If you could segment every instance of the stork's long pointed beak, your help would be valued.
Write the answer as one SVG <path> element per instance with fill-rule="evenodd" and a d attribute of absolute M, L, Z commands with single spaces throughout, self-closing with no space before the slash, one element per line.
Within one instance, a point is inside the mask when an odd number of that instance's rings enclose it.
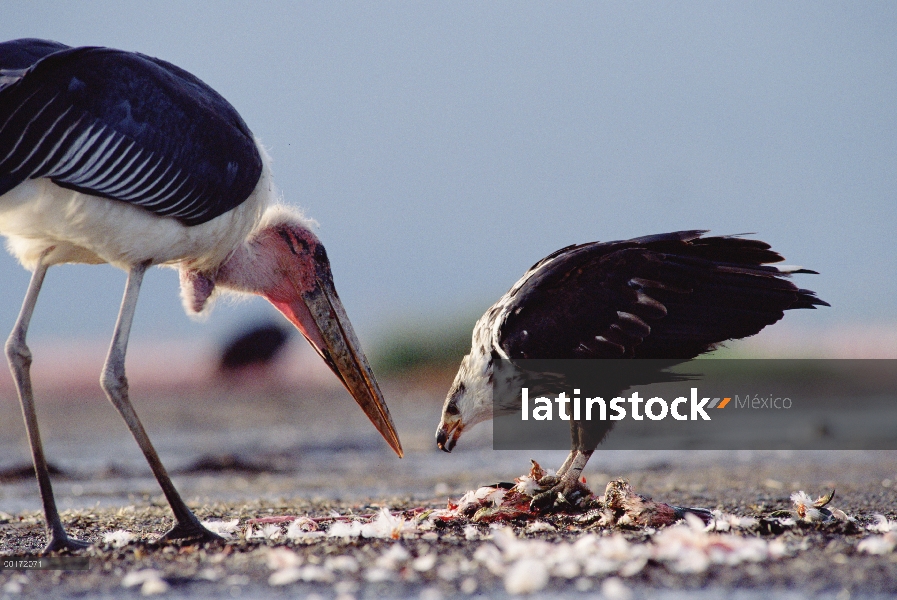
<path fill-rule="evenodd" d="M 317 276 L 314 288 L 301 295 L 301 299 L 288 303 L 272 302 L 288 319 L 296 325 L 344 385 L 386 441 L 399 457 L 403 457 L 403 450 L 391 415 L 368 362 L 329 276 Z"/>

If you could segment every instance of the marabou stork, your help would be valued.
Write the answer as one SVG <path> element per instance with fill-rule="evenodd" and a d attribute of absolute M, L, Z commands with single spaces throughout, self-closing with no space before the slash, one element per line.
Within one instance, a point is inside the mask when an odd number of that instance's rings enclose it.
<path fill-rule="evenodd" d="M 348 390 L 399 457 L 401 445 L 383 396 L 337 295 L 325 249 L 311 229 L 312 222 L 278 202 L 267 155 L 234 108 L 214 90 L 193 75 L 165 61 L 135 53 L 100 47 L 71 47 L 33 38 L 0 43 L 0 233 L 8 239 L 8 249 L 33 275 L 20 314 L 5 349 L 21 401 L 48 528 L 47 552 L 86 545 L 67 536 L 55 505 L 35 414 L 29 371 L 32 356 L 26 344 L 26 332 L 47 268 L 62 263 L 109 263 L 125 270 L 129 276 L 101 382 L 103 389 L 123 417 L 147 459 L 173 511 L 176 522 L 164 540 L 209 540 L 218 537 L 203 527 L 182 500 L 168 476 L 130 402 L 124 366 L 127 342 L 143 275 L 150 265 L 168 265 L 179 269 L 182 298 L 187 312 L 202 312 L 217 289 L 264 296 L 299 329 Z"/>
<path fill-rule="evenodd" d="M 800 289 L 782 277 L 795 273 L 816 273 L 802 268 L 770 266 L 784 259 L 764 242 L 736 237 L 702 237 L 703 231 L 682 231 L 620 241 L 574 245 L 558 250 L 535 264 L 474 326 L 471 351 L 464 359 L 446 398 L 436 436 L 438 448 L 450 453 L 464 429 L 493 417 L 493 364 L 496 359 L 591 359 L 618 358 L 687 360 L 716 348 L 720 343 L 753 335 L 782 318 L 784 310 L 829 306 L 810 290 Z M 556 474 L 539 481 L 546 490 L 532 499 L 533 508 L 543 508 L 553 502 L 561 492 L 570 502 L 581 496 L 580 475 L 591 455 L 613 425 L 612 421 L 571 421 L 572 450 Z"/>

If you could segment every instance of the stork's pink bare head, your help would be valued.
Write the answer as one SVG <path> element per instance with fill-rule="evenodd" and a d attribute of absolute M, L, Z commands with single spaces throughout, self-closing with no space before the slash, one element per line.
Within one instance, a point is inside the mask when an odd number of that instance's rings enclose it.
<path fill-rule="evenodd" d="M 387 442 L 401 457 L 403 453 L 396 430 L 383 396 L 334 287 L 330 264 L 323 245 L 310 228 L 310 223 L 294 213 L 282 209 L 271 219 L 224 263 L 213 278 L 215 284 L 226 289 L 262 295 L 297 327 L 341 381 Z"/>

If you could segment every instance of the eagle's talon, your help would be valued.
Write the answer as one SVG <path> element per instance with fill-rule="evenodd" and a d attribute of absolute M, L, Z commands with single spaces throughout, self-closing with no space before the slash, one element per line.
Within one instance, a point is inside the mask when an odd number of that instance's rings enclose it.
<path fill-rule="evenodd" d="M 552 488 L 558 485 L 562 480 L 560 477 L 553 475 L 547 475 L 538 480 L 538 484 L 543 488 Z"/>
<path fill-rule="evenodd" d="M 538 513 L 554 505 L 556 494 L 553 490 L 549 490 L 540 493 L 533 497 L 530 503 L 530 510 Z"/>
<path fill-rule="evenodd" d="M 554 508 L 563 509 L 580 507 L 583 499 L 591 497 L 591 491 L 583 484 L 574 478 L 570 478 L 551 476 L 546 476 L 539 480 L 539 485 L 545 487 L 550 486 L 549 489 L 534 495 L 530 503 L 530 509 L 535 512 L 542 512 Z"/>

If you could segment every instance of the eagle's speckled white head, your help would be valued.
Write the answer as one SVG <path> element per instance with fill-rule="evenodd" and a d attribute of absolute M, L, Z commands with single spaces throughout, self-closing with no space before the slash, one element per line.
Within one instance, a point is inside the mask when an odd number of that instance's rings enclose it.
<path fill-rule="evenodd" d="M 436 433 L 437 447 L 450 453 L 464 429 L 493 418 L 493 386 L 494 360 L 509 358 L 497 342 L 501 327 L 505 320 L 518 290 L 535 271 L 531 269 L 504 295 L 480 317 L 473 329 L 471 352 L 462 359 L 461 365 L 444 403 L 441 420 Z"/>
<path fill-rule="evenodd" d="M 479 319 L 473 330 L 471 352 L 463 358 L 459 370 L 449 391 L 443 407 L 441 420 L 436 433 L 437 447 L 450 453 L 464 429 L 493 418 L 493 371 L 495 357 L 507 358 L 502 350 L 493 343 L 498 325 L 504 315 L 504 303 L 500 300 Z"/>

